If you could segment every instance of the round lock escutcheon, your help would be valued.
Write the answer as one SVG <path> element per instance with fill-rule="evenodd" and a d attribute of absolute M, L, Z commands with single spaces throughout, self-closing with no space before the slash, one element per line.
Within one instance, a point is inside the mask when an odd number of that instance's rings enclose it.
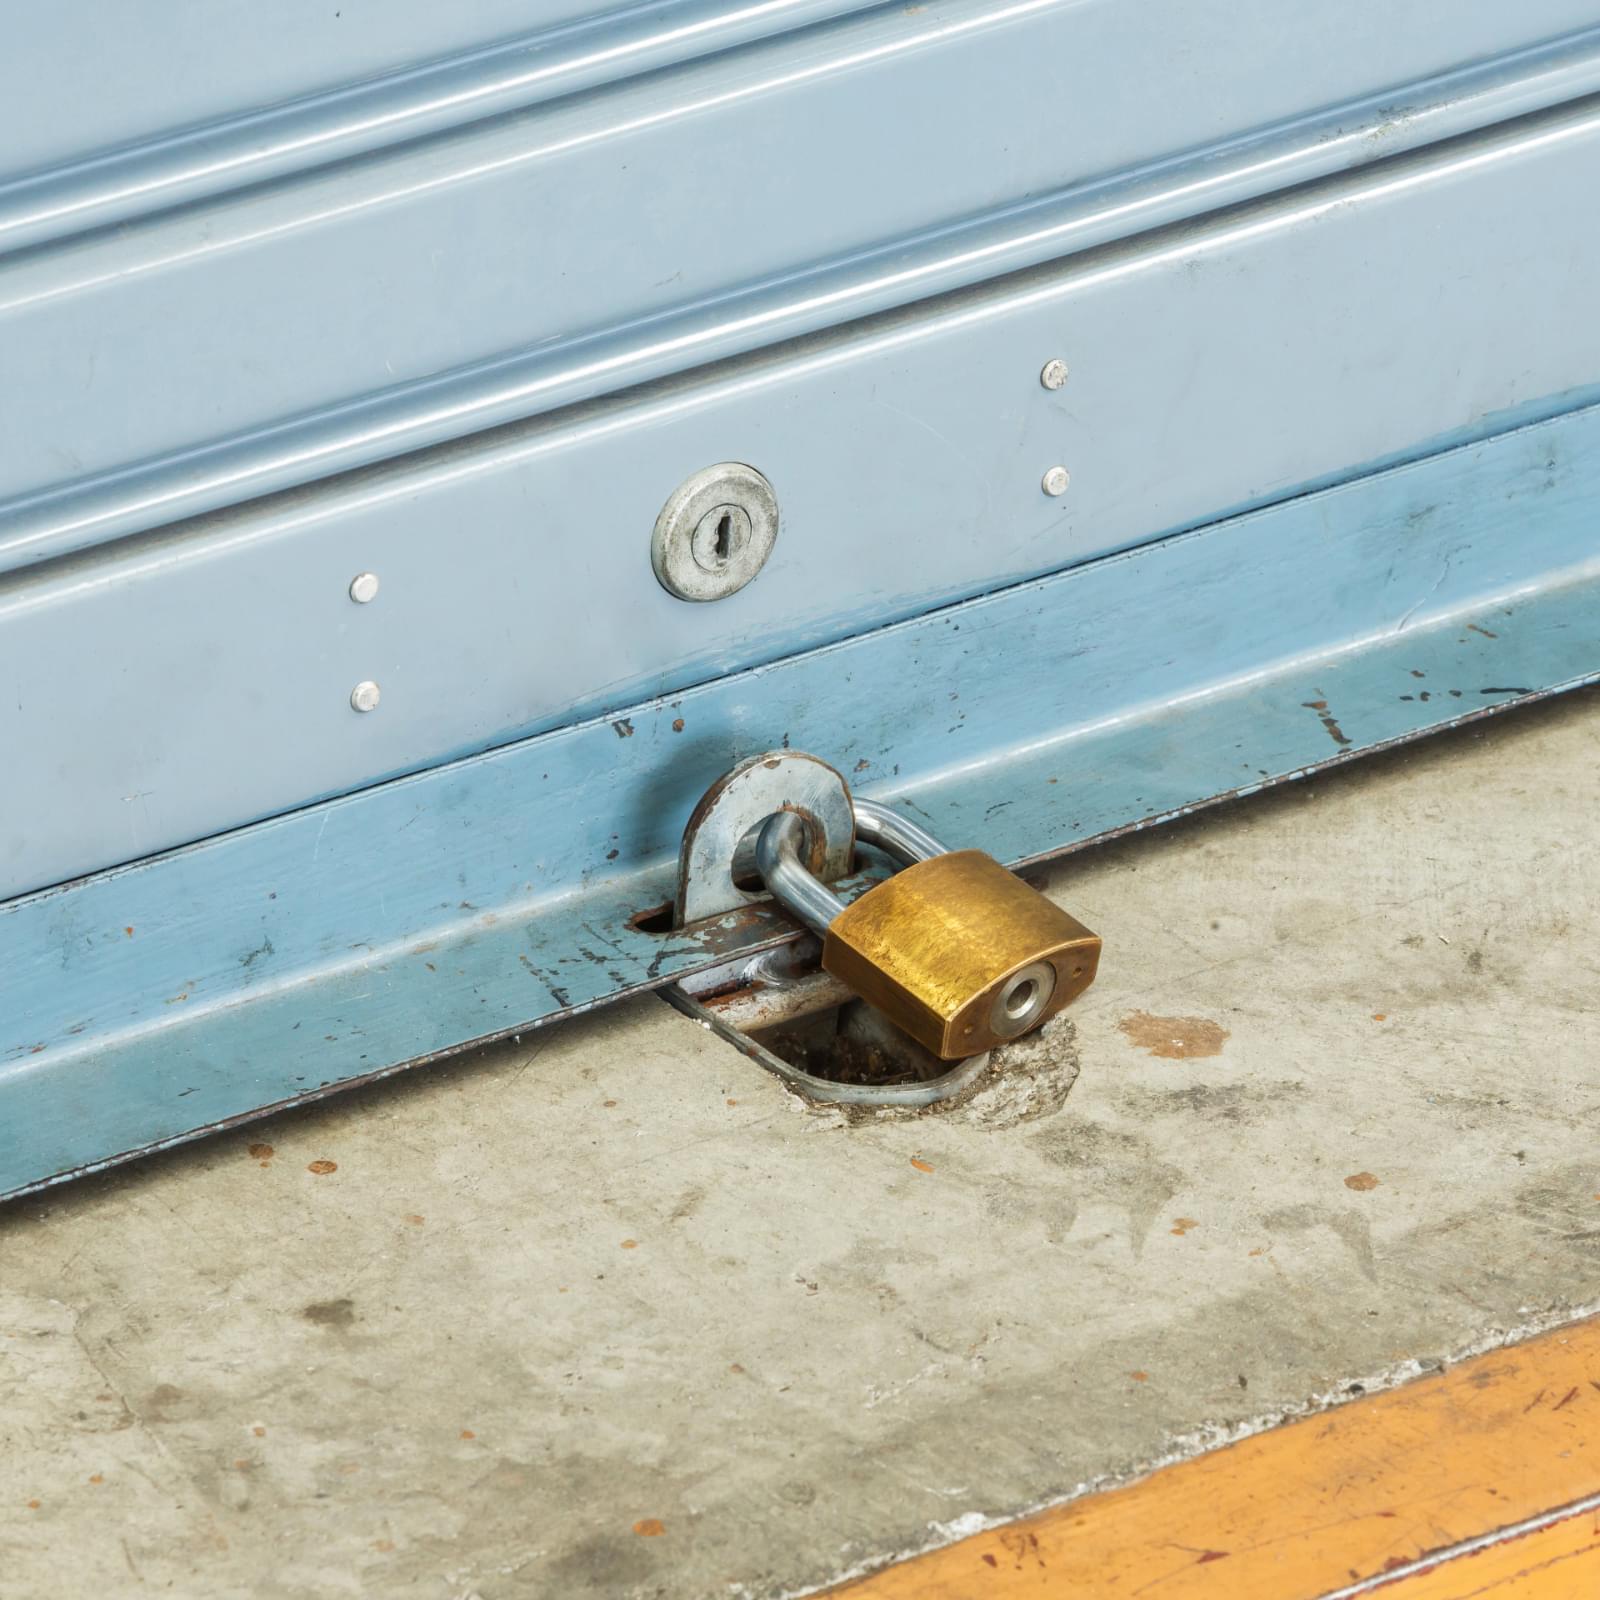
<path fill-rule="evenodd" d="M 655 523 L 651 551 L 653 570 L 662 587 L 681 600 L 700 602 L 720 600 L 744 588 L 759 572 L 771 554 L 778 532 L 778 504 L 770 481 L 752 466 L 730 462 L 708 467 L 690 477 L 669 497 Z"/>

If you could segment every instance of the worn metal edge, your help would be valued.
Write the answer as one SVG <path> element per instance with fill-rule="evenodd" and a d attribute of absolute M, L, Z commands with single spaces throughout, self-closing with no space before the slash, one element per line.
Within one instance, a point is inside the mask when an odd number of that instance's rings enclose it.
<path fill-rule="evenodd" d="M 446 371 L 0 501 L 0 572 L 20 570 L 405 456 L 664 379 L 691 377 L 702 368 L 809 336 L 853 337 L 878 331 L 866 318 L 945 314 L 942 298 L 973 291 L 1003 294 L 1028 271 L 1068 266 L 1093 249 L 1162 249 L 1186 229 L 1226 229 L 1260 206 L 1307 212 L 1351 204 L 1366 186 L 1428 181 L 1456 161 L 1476 161 L 1494 147 L 1578 131 L 1600 107 L 1599 28 L 1530 51 L 1425 81 L 1414 104 L 1405 91 L 1368 98 L 1334 110 L 924 229 L 618 325 L 577 331 L 550 342 Z M 1552 52 L 1546 76 L 1520 77 L 1528 58 Z"/>
<path fill-rule="evenodd" d="M 313 1106 L 348 1091 L 362 1089 L 415 1068 L 435 1067 L 627 999 L 662 990 L 682 978 L 727 961 L 729 954 L 748 955 L 806 936 L 804 930 L 791 925 L 760 940 L 730 945 L 727 953 L 707 955 L 666 975 L 550 1013 L 344 1078 L 115 1153 L 0 1190 L 0 1204 L 191 1144 L 264 1118 Z M 1354 761 L 1419 742 L 1434 734 L 1460 728 L 1600 682 L 1599 668 L 1539 692 L 1485 707 L 1447 722 L 1419 728 L 1372 745 L 1294 769 L 1250 787 L 1220 792 L 1035 854 L 1015 858 L 1009 864 L 1017 870 L 1058 861 L 1077 852 L 1347 766 Z M 0 1184 L 6 1179 L 0 1166 Z"/>

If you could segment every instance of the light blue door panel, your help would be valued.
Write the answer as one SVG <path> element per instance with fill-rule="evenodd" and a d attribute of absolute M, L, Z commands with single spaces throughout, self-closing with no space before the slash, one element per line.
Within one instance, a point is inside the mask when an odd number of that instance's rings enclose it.
<path fill-rule="evenodd" d="M 684 817 L 712 779 L 760 750 L 808 747 L 956 843 L 1028 861 L 1600 677 L 1600 11 L 1595 0 L 1228 0 L 668 0 L 422 5 L 419 0 L 62 0 L 15 10 L 0 57 L 0 1197 L 632 993 L 796 936 L 770 901 L 674 931 L 659 918 Z M 748 588 L 711 605 L 674 600 L 655 581 L 650 534 L 664 500 L 694 472 L 746 461 L 772 480 L 782 518 L 774 555 Z"/>
<path fill-rule="evenodd" d="M 1592 313 L 1600 211 L 1551 198 L 1582 193 L 1600 169 L 1600 115 L 1577 107 L 1159 237 L 1106 251 L 641 395 L 200 523 L 153 545 L 11 577 L 0 593 L 0 743 L 19 755 L 3 793 L 3 893 L 18 893 L 408 770 L 849 635 L 916 611 L 1063 567 L 1349 473 L 1352 464 L 1417 453 L 1575 402 L 1600 379 L 1600 321 Z M 691 470 L 725 458 L 752 461 L 774 481 L 784 517 L 774 559 L 750 589 L 713 606 L 686 606 L 657 587 L 648 558 L 650 529 L 665 497 Z M 379 600 L 354 607 L 345 589 L 360 570 L 380 574 Z M 347 697 L 366 678 L 383 687 L 377 713 L 355 716 Z M 1037 373 L 1056 354 L 1071 364 L 1065 389 L 1044 391 Z M 1065 497 L 1042 494 L 1041 474 L 1059 462 L 1073 474 Z"/>
<path fill-rule="evenodd" d="M 432 6 L 396 0 L 346 13 L 320 4 L 240 7 L 166 2 L 141 9 L 130 52 L 111 42 L 86 55 L 78 3 L 33 8 L 20 15 L 21 50 L 0 61 L 0 84 L 14 91 L 0 100 L 1 158 L 24 163 L 53 153 L 53 164 L 0 177 L 0 253 L 35 244 L 521 109 L 869 6 L 863 0 L 657 0 L 594 13 L 592 6 L 544 5 L 535 18 L 526 6 Z M 332 25 L 367 48 L 361 55 L 323 49 L 321 26 Z M 76 113 L 70 118 L 37 115 L 37 102 L 59 103 L 70 92 Z M 532 23 L 538 31 L 500 38 L 495 29 Z M 388 67 L 377 75 L 340 80 L 363 65 Z M 85 83 L 99 69 L 98 97 L 85 102 Z M 409 45 L 420 57 L 391 61 L 387 52 Z M 445 44 L 466 46 L 453 54 L 429 55 Z M 274 87 L 297 91 L 287 99 L 272 94 Z M 7 67 L 24 82 L 7 84 Z M 106 37 L 103 17 L 93 37 Z"/>
<path fill-rule="evenodd" d="M 43 168 L 193 124 L 237 116 L 243 108 L 266 107 L 524 34 L 533 23 L 546 30 L 596 15 L 653 12 L 662 18 L 700 8 L 682 4 L 608 7 L 600 0 L 471 0 L 471 4 L 439 4 L 424 0 L 146 0 L 136 5 L 107 5 L 104 0 L 51 0 L 46 4 L 8 7 L 5 51 L 0 54 L 0 171 L 9 175 Z"/>
<path fill-rule="evenodd" d="M 714 307 L 726 296 L 935 230 L 1350 100 L 1400 86 L 1595 21 L 1591 5 L 1549 0 L 1522 7 L 1364 4 L 1354 9 L 1252 0 L 1228 8 L 1226 24 L 1186 1 L 934 0 L 923 7 L 885 7 L 373 155 L 21 253 L 0 264 L 0 336 L 8 378 L 0 393 L 0 495 L 17 497 L 156 462 L 181 480 L 192 466 L 184 452 L 315 413 L 314 433 L 338 433 L 336 409 L 478 363 L 614 333 L 645 318 Z M 152 505 L 141 482 L 120 485 L 121 515 L 98 531 L 150 525 L 198 506 Z M 1381 102 L 1365 108 L 1367 159 L 1406 143 L 1410 117 Z M 452 409 L 439 437 L 504 420 Z M 293 479 L 221 485 L 213 505 Z M 368 459 L 406 447 L 368 428 Z M 301 458 L 300 479 L 332 470 L 325 451 Z M 519 415 L 545 408 L 550 398 L 521 396 Z M 0 505 L 0 518 L 16 524 L 25 508 Z M 627 379 L 608 368 L 602 390 Z M 581 368 L 587 345 L 565 357 Z"/>

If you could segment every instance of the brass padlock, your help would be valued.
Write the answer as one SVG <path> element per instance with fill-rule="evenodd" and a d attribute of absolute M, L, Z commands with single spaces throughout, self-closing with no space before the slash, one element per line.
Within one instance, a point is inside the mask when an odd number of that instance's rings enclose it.
<path fill-rule="evenodd" d="M 856 836 L 909 864 L 847 905 L 802 865 L 805 825 L 793 812 L 777 813 L 764 824 L 757 845 L 757 869 L 778 902 L 823 937 L 822 966 L 941 1059 L 954 1060 L 978 1054 L 1041 1025 L 1085 989 L 1096 975 L 1101 939 L 981 850 L 949 851 L 916 823 L 882 806 L 855 799 Z"/>

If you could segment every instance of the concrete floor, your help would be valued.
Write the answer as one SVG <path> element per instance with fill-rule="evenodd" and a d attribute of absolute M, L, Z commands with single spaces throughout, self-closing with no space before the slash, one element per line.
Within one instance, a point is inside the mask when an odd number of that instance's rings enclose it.
<path fill-rule="evenodd" d="M 1594 847 L 1600 697 L 1590 692 L 1071 860 L 1050 887 L 1107 940 L 1100 982 L 1005 1083 L 948 1113 L 859 1118 L 804 1107 L 756 1067 L 653 998 L 14 1207 L 0 1217 L 0 1595 L 388 1596 L 400 1598 L 785 1595 L 1494 1341 L 1576 1315 L 1600 1298 L 1599 854 Z"/>

